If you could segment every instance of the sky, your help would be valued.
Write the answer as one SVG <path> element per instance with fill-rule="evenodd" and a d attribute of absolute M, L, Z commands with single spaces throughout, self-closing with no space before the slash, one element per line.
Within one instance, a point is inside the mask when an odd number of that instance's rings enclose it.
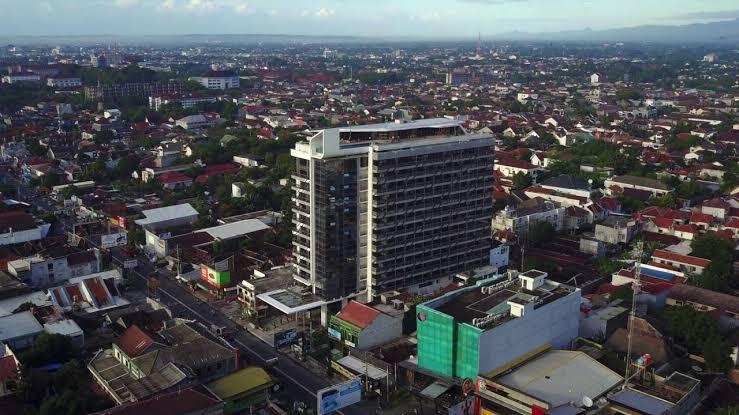
<path fill-rule="evenodd" d="M 476 37 L 479 31 L 483 37 L 517 30 L 527 32 L 547 32 L 590 28 L 594 30 L 654 24 L 674 25 L 726 20 L 739 17 L 739 3 L 734 0 L 446 0 L 0 0 L 0 9 L 3 13 L 0 35 L 96 35 L 256 34 L 337 35 L 383 37 L 404 37 L 455 38 Z"/>

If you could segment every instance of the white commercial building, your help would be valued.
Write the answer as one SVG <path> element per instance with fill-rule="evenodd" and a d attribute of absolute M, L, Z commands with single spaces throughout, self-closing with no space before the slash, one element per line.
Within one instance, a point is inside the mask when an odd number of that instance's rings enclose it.
<path fill-rule="evenodd" d="M 47 86 L 51 87 L 60 88 L 73 88 L 82 86 L 81 79 L 74 77 L 68 78 L 47 78 Z"/>
<path fill-rule="evenodd" d="M 198 77 L 190 77 L 189 80 L 197 82 L 209 89 L 218 89 L 223 90 L 233 88 L 239 88 L 240 84 L 239 76 L 235 73 L 230 71 L 209 71 Z"/>

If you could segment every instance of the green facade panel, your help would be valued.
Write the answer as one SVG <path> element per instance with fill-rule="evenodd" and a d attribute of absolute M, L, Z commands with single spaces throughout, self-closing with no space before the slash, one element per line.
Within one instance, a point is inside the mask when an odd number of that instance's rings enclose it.
<path fill-rule="evenodd" d="M 430 370 L 447 377 L 454 377 L 454 371 L 455 322 L 453 318 L 423 305 L 419 305 L 416 310 L 417 314 L 418 359 L 420 367 Z"/>
<path fill-rule="evenodd" d="M 456 324 L 455 361 L 455 376 L 462 379 L 469 378 L 474 381 L 477 377 L 479 368 L 479 353 L 480 335 L 482 331 L 472 326 L 465 324 Z"/>

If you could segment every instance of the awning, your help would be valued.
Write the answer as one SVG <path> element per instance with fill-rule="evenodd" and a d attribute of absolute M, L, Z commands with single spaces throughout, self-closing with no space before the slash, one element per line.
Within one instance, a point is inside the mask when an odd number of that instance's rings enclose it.
<path fill-rule="evenodd" d="M 449 390 L 452 386 L 440 382 L 436 381 L 421 391 L 420 394 L 430 399 L 434 400 Z"/>

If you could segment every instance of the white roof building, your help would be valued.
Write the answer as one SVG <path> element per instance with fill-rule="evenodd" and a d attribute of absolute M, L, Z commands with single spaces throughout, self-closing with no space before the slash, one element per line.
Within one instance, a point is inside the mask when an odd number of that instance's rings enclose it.
<path fill-rule="evenodd" d="M 164 228 L 184 225 L 194 223 L 198 216 L 198 212 L 188 203 L 147 210 L 142 212 L 147 218 L 136 220 L 135 223 L 150 230 L 164 229 Z"/>

